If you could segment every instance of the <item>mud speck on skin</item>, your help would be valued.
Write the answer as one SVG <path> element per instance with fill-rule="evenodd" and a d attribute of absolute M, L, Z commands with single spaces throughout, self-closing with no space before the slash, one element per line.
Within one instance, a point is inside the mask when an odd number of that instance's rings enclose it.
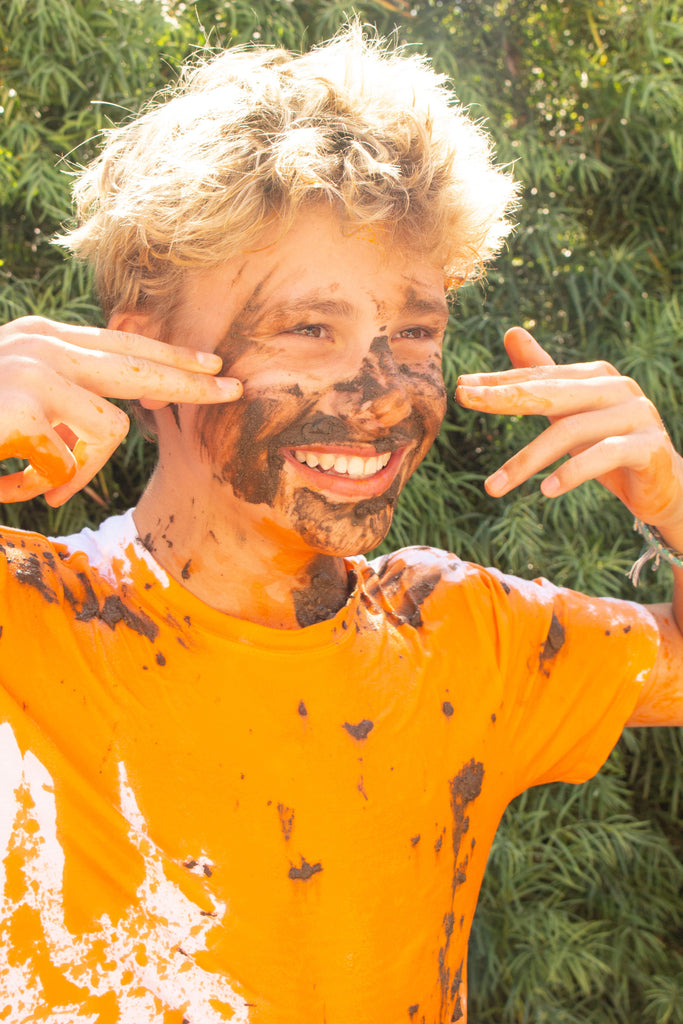
<path fill-rule="evenodd" d="M 553 611 L 550 627 L 542 649 L 539 656 L 539 669 L 547 674 L 546 664 L 553 659 L 561 649 L 565 641 L 565 629 Z"/>
<path fill-rule="evenodd" d="M 323 870 L 321 862 L 313 864 L 308 863 L 305 858 L 301 857 L 301 867 L 291 866 L 288 873 L 288 878 L 295 880 L 302 880 L 307 881 L 315 874 Z"/>
<path fill-rule="evenodd" d="M 411 1018 L 418 1012 L 419 1008 L 419 1004 L 414 1004 L 410 1006 L 409 1005 L 408 1010 L 409 1015 Z"/>
<path fill-rule="evenodd" d="M 155 658 L 158 665 L 162 667 L 166 665 L 166 661 L 165 657 L 161 651 L 157 651 Z"/>
<path fill-rule="evenodd" d="M 367 719 L 363 719 L 362 721 L 355 725 L 348 722 L 345 722 L 343 727 L 352 737 L 358 740 L 365 740 L 374 726 L 373 722 Z"/>
<path fill-rule="evenodd" d="M 454 712 L 454 707 L 450 701 L 444 701 L 442 705 L 442 711 L 446 717 L 451 717 Z"/>
<path fill-rule="evenodd" d="M 415 834 L 417 835 L 412 836 L 410 840 L 412 846 L 415 847 L 419 842 L 421 837 L 420 834 Z"/>
<path fill-rule="evenodd" d="M 192 559 L 188 559 L 181 571 L 181 576 L 184 581 L 190 578 L 191 572 L 191 568 L 190 570 Z"/>
<path fill-rule="evenodd" d="M 298 712 L 300 716 L 305 717 L 307 716 L 308 712 L 303 700 L 301 700 L 298 706 Z"/>

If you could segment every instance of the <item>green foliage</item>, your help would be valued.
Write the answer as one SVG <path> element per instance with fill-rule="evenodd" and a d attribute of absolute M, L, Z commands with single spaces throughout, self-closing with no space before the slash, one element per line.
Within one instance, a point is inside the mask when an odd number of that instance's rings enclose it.
<path fill-rule="evenodd" d="M 525 191 L 517 232 L 485 283 L 463 288 L 454 305 L 445 369 L 451 391 L 458 373 L 504 367 L 502 333 L 515 322 L 532 329 L 558 361 L 605 358 L 636 378 L 659 409 L 679 449 L 683 449 L 683 422 L 677 413 L 682 386 L 683 168 L 683 25 L 677 0 L 459 0 L 378 0 L 354 5 L 360 18 L 430 53 L 439 68 L 456 80 L 460 97 L 494 132 L 501 161 L 512 163 Z M 508 810 L 493 849 L 475 926 L 470 963 L 472 1018 L 479 1024 L 681 1024 L 683 1017 L 683 946 L 682 883 L 683 742 L 675 730 L 628 731 L 605 771 L 584 787 L 551 786 L 527 793 Z M 99 315 L 84 270 L 66 263 L 48 240 L 69 215 L 69 161 L 87 161 L 103 128 L 137 110 L 197 46 L 258 42 L 297 48 L 331 35 L 354 9 L 334 0 L 166 0 L 8 0 L 0 9 L 0 316 L 4 321 L 31 311 L 66 321 L 97 322 Z M 634 597 L 625 573 L 640 550 L 628 514 L 596 484 L 551 502 L 542 498 L 535 480 L 500 502 L 485 495 L 481 481 L 543 426 L 538 420 L 504 420 L 462 411 L 452 403 L 439 441 L 407 488 L 385 547 L 429 542 L 525 576 L 542 575 L 589 592 Z M 55 534 L 69 532 L 133 504 L 148 474 L 155 452 L 133 434 L 87 489 L 62 509 L 50 510 L 41 502 L 5 507 L 5 522 Z M 639 598 L 661 600 L 666 595 L 667 570 L 646 574 Z"/>

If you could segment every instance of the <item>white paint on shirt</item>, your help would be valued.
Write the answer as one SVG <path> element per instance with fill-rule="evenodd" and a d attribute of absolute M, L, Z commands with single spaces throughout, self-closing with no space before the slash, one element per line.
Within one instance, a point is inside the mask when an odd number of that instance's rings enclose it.
<path fill-rule="evenodd" d="M 249 1024 L 248 1005 L 222 976 L 203 969 L 193 957 L 209 947 L 212 930 L 220 926 L 227 908 L 212 897 L 213 913 L 208 915 L 165 875 L 163 857 L 151 839 L 123 764 L 119 765 L 120 809 L 128 825 L 128 839 L 144 861 L 145 875 L 134 902 L 116 923 L 103 913 L 90 933 L 74 934 L 66 928 L 63 891 L 64 854 L 58 839 L 57 810 L 51 776 L 29 750 L 23 757 L 9 723 L 0 724 L 0 1018 L 14 1024 L 30 1024 L 38 1019 L 48 1024 L 96 1024 L 101 1015 L 95 1009 L 99 997 L 116 996 L 120 1024 L 163 1024 L 168 1010 L 178 1010 L 189 1024 Z M 47 1006 L 39 964 L 47 955 L 53 968 L 84 994 L 82 1000 L 67 1004 Z M 39 918 L 42 942 L 13 949 L 13 918 L 17 913 Z M 25 885 L 20 899 L 15 903 L 6 896 L 6 860 L 11 854 L 20 863 Z"/>
<path fill-rule="evenodd" d="M 49 539 L 65 547 L 70 555 L 80 551 L 85 554 L 91 567 L 103 577 L 115 585 L 124 582 L 132 583 L 134 573 L 130 555 L 131 550 L 136 559 L 142 560 L 163 586 L 169 586 L 169 578 L 166 572 L 156 561 L 138 537 L 133 517 L 133 510 L 129 510 L 124 514 L 111 517 L 104 521 L 96 531 L 86 528 L 74 535 Z"/>

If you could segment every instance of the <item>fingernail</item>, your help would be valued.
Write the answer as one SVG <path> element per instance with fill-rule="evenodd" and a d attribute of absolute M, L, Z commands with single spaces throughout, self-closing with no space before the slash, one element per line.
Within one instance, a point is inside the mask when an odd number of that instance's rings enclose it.
<path fill-rule="evenodd" d="M 222 365 L 222 358 L 215 353 L 196 350 L 195 353 L 196 360 L 200 365 L 212 370 L 218 370 Z"/>
<path fill-rule="evenodd" d="M 509 483 L 509 479 L 506 473 L 502 470 L 499 470 L 485 481 L 487 491 L 492 494 L 499 493 L 503 493 L 507 488 Z"/>
<path fill-rule="evenodd" d="M 560 492 L 561 486 L 559 479 L 554 474 L 542 481 L 541 488 L 542 492 L 547 496 L 554 496 Z"/>
<path fill-rule="evenodd" d="M 230 397 L 237 398 L 241 396 L 242 392 L 242 384 L 238 379 L 229 377 L 218 377 L 214 379 L 216 385 L 221 392 Z"/>

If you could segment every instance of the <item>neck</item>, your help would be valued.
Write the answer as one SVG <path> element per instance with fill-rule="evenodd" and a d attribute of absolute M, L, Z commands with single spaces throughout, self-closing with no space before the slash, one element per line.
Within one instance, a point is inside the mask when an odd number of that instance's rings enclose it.
<path fill-rule="evenodd" d="M 173 489 L 172 496 L 156 473 L 135 509 L 134 518 L 137 531 L 155 558 L 168 574 L 206 604 L 229 615 L 274 628 L 295 629 L 332 618 L 347 601 L 349 585 L 347 570 L 343 558 L 316 552 L 269 521 L 267 508 L 260 517 L 256 507 L 249 521 L 232 522 L 205 505 L 199 505 L 191 495 L 191 488 Z"/>

